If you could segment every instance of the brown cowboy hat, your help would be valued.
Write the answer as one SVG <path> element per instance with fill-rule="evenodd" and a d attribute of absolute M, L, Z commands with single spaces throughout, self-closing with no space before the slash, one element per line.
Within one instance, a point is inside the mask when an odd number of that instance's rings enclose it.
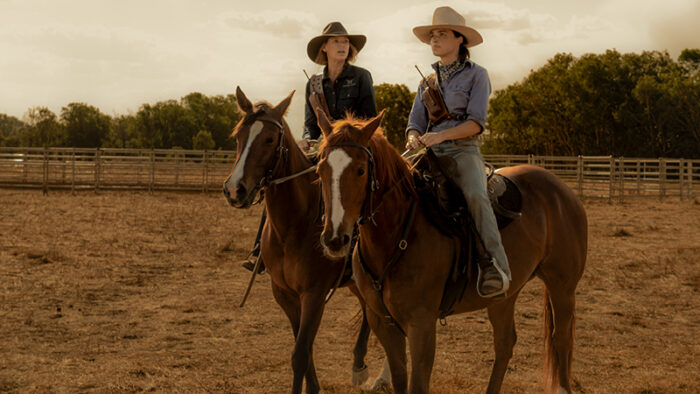
<path fill-rule="evenodd" d="M 330 22 L 324 29 L 321 35 L 310 40 L 307 46 L 307 54 L 311 60 L 315 62 L 321 47 L 329 37 L 339 37 L 343 36 L 347 37 L 352 45 L 358 52 L 362 49 L 366 42 L 366 36 L 362 35 L 350 35 L 340 22 Z"/>
<path fill-rule="evenodd" d="M 413 28 L 413 31 L 419 40 L 430 45 L 430 32 L 435 29 L 449 29 L 457 32 L 463 35 L 466 39 L 466 48 L 475 46 L 483 42 L 482 36 L 473 28 L 466 26 L 465 18 L 450 7 L 445 6 L 436 8 L 433 15 L 432 25 L 420 26 Z"/>

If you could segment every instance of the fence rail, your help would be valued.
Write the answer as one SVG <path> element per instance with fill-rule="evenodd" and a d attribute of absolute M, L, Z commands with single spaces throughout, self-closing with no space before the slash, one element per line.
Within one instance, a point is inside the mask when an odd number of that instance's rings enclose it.
<path fill-rule="evenodd" d="M 205 192 L 219 189 L 231 170 L 235 155 L 234 151 L 115 149 L 108 148 L 92 149 L 70 148 L 22 148 L 0 147 L 0 187 L 20 187 L 50 189 L 91 189 L 184 190 Z M 693 198 L 700 195 L 700 160 L 668 159 L 646 159 L 605 156 L 582 156 L 484 155 L 485 159 L 497 168 L 521 164 L 536 165 L 547 169 L 561 178 L 580 196 L 623 199 L 634 196 L 647 196 Z"/>

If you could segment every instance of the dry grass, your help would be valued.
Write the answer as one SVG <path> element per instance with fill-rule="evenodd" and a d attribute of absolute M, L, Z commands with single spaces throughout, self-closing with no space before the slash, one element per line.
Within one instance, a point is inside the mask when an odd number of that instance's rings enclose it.
<path fill-rule="evenodd" d="M 0 392 L 124 392 L 143 391 L 188 392 L 287 392 L 290 388 L 292 335 L 287 320 L 271 296 L 267 275 L 259 279 L 245 308 L 237 308 L 249 275 L 238 266 L 253 242 L 260 210 L 239 211 L 229 207 L 218 194 L 196 194 L 111 192 L 102 194 L 53 192 L 47 197 L 36 191 L 0 190 L 0 336 Z M 696 202 L 641 200 L 621 205 L 587 200 L 591 236 L 588 266 L 578 291 L 578 315 L 573 380 L 575 390 L 587 393 L 700 393 L 697 371 L 699 361 L 700 289 L 700 208 Z M 493 358 L 491 330 L 484 311 L 448 318 L 448 326 L 438 328 L 438 346 L 432 386 L 436 393 L 484 392 Z M 351 351 L 355 333 L 352 322 L 359 306 L 347 291 L 339 291 L 328 306 L 315 347 L 315 359 L 322 388 L 329 393 L 357 392 L 350 384 Z M 541 283 L 535 280 L 524 289 L 515 313 L 519 339 L 503 388 L 506 393 L 540 392 L 542 350 Z M 373 374 L 381 367 L 381 350 L 373 337 L 367 361 Z"/>

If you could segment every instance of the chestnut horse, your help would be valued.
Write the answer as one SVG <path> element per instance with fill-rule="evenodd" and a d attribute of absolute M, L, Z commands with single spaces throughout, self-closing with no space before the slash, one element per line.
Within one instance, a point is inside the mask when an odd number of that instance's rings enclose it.
<path fill-rule="evenodd" d="M 327 294 L 335 285 L 344 266 L 343 259 L 326 258 L 318 242 L 322 227 L 320 204 L 320 190 L 312 164 L 297 146 L 284 117 L 294 92 L 276 106 L 263 102 L 252 104 L 238 87 L 236 93 L 237 102 L 244 115 L 234 130 L 237 146 L 236 160 L 231 174 L 224 184 L 224 193 L 229 203 L 236 208 L 249 208 L 263 188 L 267 217 L 260 241 L 262 259 L 270 275 L 273 295 L 290 320 L 296 342 L 292 355 L 293 380 L 292 393 L 300 393 L 304 377 L 307 393 L 316 393 L 320 389 L 315 370 L 312 353 L 313 342 L 320 324 Z M 367 350 L 369 330 L 363 307 L 363 322 L 354 351 L 353 383 L 360 386 L 367 378 L 368 374 L 364 361 Z M 359 297 L 356 287 L 349 281 L 350 289 Z"/>
<path fill-rule="evenodd" d="M 369 323 L 384 348 L 389 361 L 393 386 L 396 393 L 427 393 L 435 355 L 436 327 L 443 290 L 451 271 L 451 265 L 463 244 L 459 240 L 442 234 L 431 224 L 418 204 L 408 165 L 381 134 L 382 113 L 368 122 L 340 121 L 331 126 L 325 117 L 319 116 L 319 124 L 325 136 L 318 166 L 325 209 L 325 221 L 321 242 L 329 256 L 341 256 L 348 252 L 349 246 L 347 239 L 355 223 L 360 219 L 360 239 L 354 254 L 353 265 L 356 284 L 365 300 Z M 547 392 L 570 392 L 570 367 L 572 358 L 574 331 L 575 288 L 584 270 L 587 248 L 587 218 L 581 202 L 565 184 L 550 172 L 536 166 L 516 166 L 498 170 L 518 186 L 522 195 L 522 215 L 500 231 L 512 272 L 512 281 L 506 298 L 494 299 L 478 297 L 475 284 L 471 282 L 462 299 L 453 307 L 456 314 L 486 308 L 494 333 L 495 357 L 487 392 L 499 393 L 516 339 L 514 320 L 514 304 L 523 286 L 535 276 L 544 281 L 545 367 L 545 388 Z M 411 363 L 410 384 L 407 380 L 406 336 L 410 347 Z"/>

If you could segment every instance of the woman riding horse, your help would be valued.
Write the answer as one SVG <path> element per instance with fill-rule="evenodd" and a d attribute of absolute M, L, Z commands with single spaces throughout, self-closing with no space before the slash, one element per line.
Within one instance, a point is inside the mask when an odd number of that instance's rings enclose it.
<path fill-rule="evenodd" d="M 465 25 L 465 19 L 449 6 L 435 9 L 432 25 L 415 27 L 413 31 L 420 41 L 430 45 L 433 53 L 441 59 L 432 65 L 435 71 L 437 82 L 432 85 L 445 100 L 439 99 L 437 104 L 441 104 L 443 116 L 432 116 L 421 94 L 416 94 L 407 128 L 407 148 L 415 149 L 422 145 L 429 147 L 438 155 L 451 156 L 457 162 L 458 178 L 454 180 L 463 193 L 476 228 L 490 259 L 489 264 L 479 271 L 479 294 L 484 297 L 504 296 L 508 289 L 511 278 L 510 268 L 486 190 L 486 178 L 478 137 L 484 128 L 489 97 L 491 90 L 487 71 L 469 58 L 469 48 L 480 44 L 483 40 L 479 32 Z M 424 80 L 417 91 L 422 92 L 429 88 Z"/>
<path fill-rule="evenodd" d="M 348 64 L 353 61 L 366 42 L 365 35 L 349 34 L 340 22 L 331 22 L 324 29 L 321 35 L 317 36 L 310 40 L 307 46 L 307 54 L 311 60 L 318 64 L 325 66 L 322 74 L 312 76 L 306 85 L 305 116 L 305 126 L 302 138 L 297 143 L 304 153 L 309 151 L 313 141 L 317 140 L 322 135 L 317 122 L 316 111 L 323 111 L 328 119 L 340 119 L 348 112 L 362 118 L 369 118 L 377 115 L 372 78 L 368 70 Z M 242 266 L 250 271 L 254 270 L 254 263 L 245 261 Z M 259 238 L 255 243 L 255 249 L 251 254 L 255 256 L 259 255 Z M 258 273 L 265 269 L 264 262 L 260 262 Z M 260 226 L 261 230 L 265 220 L 265 212 L 263 212 Z"/>

